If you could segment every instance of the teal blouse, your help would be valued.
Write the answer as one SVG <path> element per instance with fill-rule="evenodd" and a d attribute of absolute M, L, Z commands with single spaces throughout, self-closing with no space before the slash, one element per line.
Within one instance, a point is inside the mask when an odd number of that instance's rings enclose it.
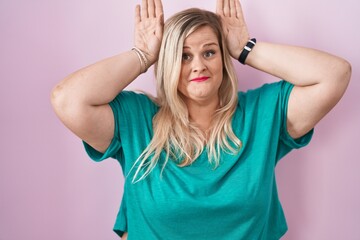
<path fill-rule="evenodd" d="M 114 138 L 104 155 L 84 142 L 86 151 L 93 160 L 100 161 L 110 157 L 117 159 L 121 165 L 125 180 L 122 202 L 115 223 L 114 230 L 119 236 L 128 231 L 128 240 L 153 239 L 177 240 L 200 239 L 261 239 L 266 240 L 279 239 L 287 230 L 286 220 L 278 196 L 274 171 L 278 160 L 295 148 L 304 147 L 311 139 L 313 130 L 297 140 L 292 139 L 286 129 L 286 118 L 288 101 L 293 85 L 285 81 L 271 83 L 256 89 L 238 93 L 238 105 L 232 120 L 232 125 L 235 135 L 244 143 L 238 154 L 221 153 L 220 165 L 216 169 L 208 162 L 206 149 L 192 165 L 179 168 L 174 161 L 169 161 L 161 175 L 161 166 L 157 166 L 146 179 L 134 184 L 131 181 L 135 171 L 130 171 L 133 164 L 149 143 L 153 135 L 152 119 L 159 109 L 146 95 L 127 91 L 121 92 L 110 104 L 114 114 L 115 124 Z"/>

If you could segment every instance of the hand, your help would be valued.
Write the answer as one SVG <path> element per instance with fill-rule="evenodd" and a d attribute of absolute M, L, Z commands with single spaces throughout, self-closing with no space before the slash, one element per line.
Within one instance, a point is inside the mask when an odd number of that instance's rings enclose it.
<path fill-rule="evenodd" d="M 228 49 L 230 54 L 233 58 L 238 59 L 242 50 L 247 43 L 249 39 L 249 33 L 244 18 L 239 0 L 217 0 L 217 6 L 216 13 L 221 17 L 223 29 Z"/>
<path fill-rule="evenodd" d="M 163 27 L 164 23 L 163 14 L 163 9 L 161 0 L 142 0 L 141 8 L 140 10 L 140 5 L 136 5 L 135 16 L 135 47 L 139 48 L 146 56 L 149 62 L 149 66 L 153 64 L 157 60 L 160 49 L 163 33 Z"/>

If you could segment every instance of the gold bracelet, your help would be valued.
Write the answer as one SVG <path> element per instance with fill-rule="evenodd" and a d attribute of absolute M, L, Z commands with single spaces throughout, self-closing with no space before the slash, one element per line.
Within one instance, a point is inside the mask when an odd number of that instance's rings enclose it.
<path fill-rule="evenodd" d="M 143 73 L 147 71 L 148 67 L 148 61 L 145 55 L 139 48 L 135 47 L 133 47 L 132 50 L 134 50 L 138 55 L 141 59 L 141 61 L 144 65 L 145 69 L 144 69 Z"/>
<path fill-rule="evenodd" d="M 147 71 L 143 71 L 143 66 L 144 64 L 142 58 L 139 53 L 139 52 L 133 49 L 131 50 L 134 51 L 138 57 L 138 58 L 140 62 L 140 74 L 145 72 Z M 146 69 L 145 66 L 144 69 Z"/>

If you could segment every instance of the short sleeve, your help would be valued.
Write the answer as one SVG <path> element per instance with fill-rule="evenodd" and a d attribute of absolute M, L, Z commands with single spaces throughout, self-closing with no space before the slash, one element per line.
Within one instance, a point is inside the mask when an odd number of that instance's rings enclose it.
<path fill-rule="evenodd" d="M 86 151 L 90 158 L 95 161 L 101 161 L 108 158 L 114 158 L 122 161 L 123 154 L 123 147 L 128 151 L 132 150 L 134 152 L 140 146 L 145 144 L 139 139 L 146 138 L 144 135 L 151 135 L 152 131 L 152 119 L 157 110 L 157 106 L 153 102 L 147 95 L 133 92 L 131 91 L 122 91 L 113 101 L 109 103 L 113 113 L 115 126 L 114 129 L 114 136 L 107 150 L 103 153 L 97 151 L 84 141 L 83 143 Z"/>
<path fill-rule="evenodd" d="M 97 162 L 98 162 L 111 157 L 113 158 L 117 158 L 115 156 L 119 151 L 121 147 L 121 143 L 119 139 L 116 137 L 114 137 L 111 142 L 108 148 L 107 149 L 104 153 L 99 152 L 84 141 L 83 142 L 85 149 L 89 157 L 93 160 Z"/>
<path fill-rule="evenodd" d="M 280 135 L 278 152 L 278 156 L 277 161 L 284 156 L 293 149 L 298 149 L 303 147 L 307 145 L 311 140 L 314 130 L 314 129 L 311 130 L 303 136 L 299 138 L 295 139 L 290 136 L 287 130 L 287 115 L 288 105 L 290 94 L 294 86 L 294 85 L 290 83 L 285 81 L 280 82 L 281 87 L 279 101 L 281 112 L 281 126 L 280 131 L 281 129 Z"/>

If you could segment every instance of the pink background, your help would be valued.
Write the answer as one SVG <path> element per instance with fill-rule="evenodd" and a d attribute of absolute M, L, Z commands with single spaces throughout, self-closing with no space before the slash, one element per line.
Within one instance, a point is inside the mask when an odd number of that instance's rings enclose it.
<path fill-rule="evenodd" d="M 42 0 L 0 0 L 0 115 L 0 145 L 1 149 L 0 184 L 0 240 L 34 239 L 38 240 L 109 239 L 118 239 L 112 229 L 121 198 L 123 178 L 118 162 L 111 160 L 98 164 L 89 160 L 79 140 L 63 126 L 52 111 L 49 98 L 52 87 L 68 74 L 84 66 L 132 47 L 133 33 L 133 16 L 135 1 L 95 0 L 48 1 Z M 336 107 L 317 127 L 312 143 L 303 150 L 294 151 L 280 162 L 277 169 L 277 176 L 280 195 L 289 225 L 289 231 L 283 239 L 290 240 L 356 240 L 360 239 L 360 189 L 359 159 L 360 111 L 359 102 L 360 32 L 358 27 L 360 4 L 357 0 L 341 1 L 310 0 L 296 1 L 244 1 L 243 8 L 252 35 L 259 40 L 300 45 L 321 49 L 343 57 L 352 63 L 353 69 L 352 81 L 343 99 Z M 259 86 L 265 82 L 277 80 L 272 77 L 236 63 L 242 90 Z M 185 8 L 196 6 L 211 10 L 215 9 L 215 0 L 177 1 L 164 0 L 165 17 Z M 152 70 L 133 83 L 129 89 L 140 88 L 154 93 Z"/>

